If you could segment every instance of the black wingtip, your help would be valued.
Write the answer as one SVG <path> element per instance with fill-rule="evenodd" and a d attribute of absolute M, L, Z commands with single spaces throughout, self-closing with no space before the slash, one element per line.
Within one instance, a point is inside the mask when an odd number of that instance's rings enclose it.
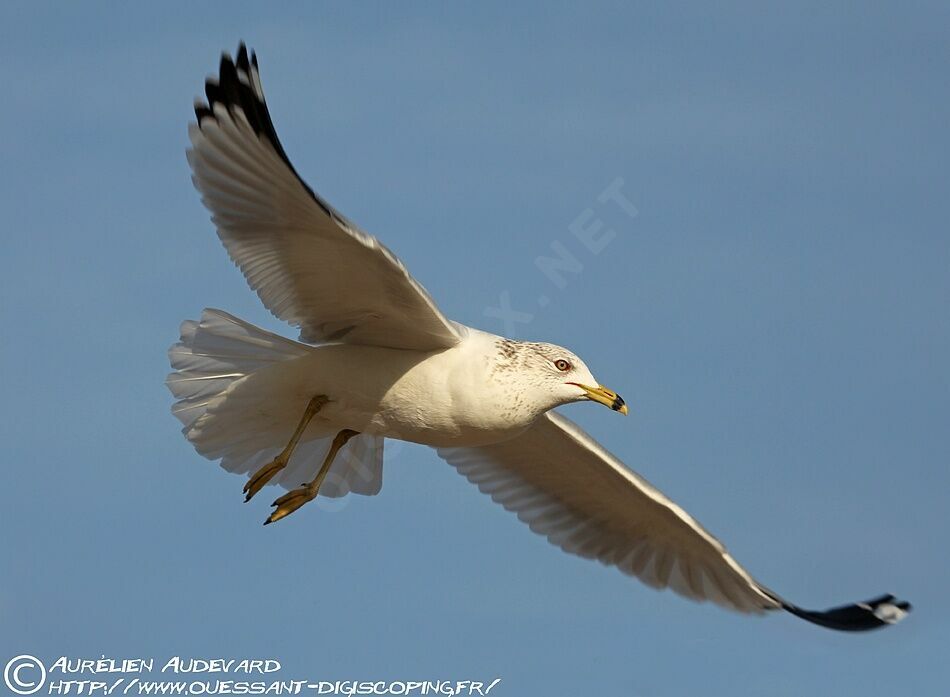
<path fill-rule="evenodd" d="M 835 630 L 855 632 L 876 629 L 898 623 L 913 609 L 909 602 L 897 600 L 893 595 L 888 594 L 866 601 L 837 607 L 822 611 L 805 610 L 785 601 L 781 601 L 783 609 L 804 620 Z"/>
<path fill-rule="evenodd" d="M 247 48 L 245 42 L 240 41 L 236 59 L 236 63 L 238 68 L 246 73 L 250 73 L 250 66 Z"/>
<path fill-rule="evenodd" d="M 249 58 L 247 46 L 241 41 L 234 59 L 225 51 L 221 57 L 218 76 L 208 78 L 205 83 L 206 102 L 194 105 L 199 129 L 209 120 L 217 122 L 216 107 L 220 106 L 232 115 L 239 111 L 243 114 L 244 120 L 258 137 L 266 140 L 324 212 L 331 217 L 340 218 L 299 176 L 286 154 L 278 138 L 263 95 L 260 91 L 259 76 L 250 74 L 258 70 L 257 54 L 251 50 Z"/>
<path fill-rule="evenodd" d="M 197 103 L 194 108 L 195 113 L 197 121 L 199 126 L 204 118 L 214 118 L 214 114 L 208 106 L 203 103 Z"/>

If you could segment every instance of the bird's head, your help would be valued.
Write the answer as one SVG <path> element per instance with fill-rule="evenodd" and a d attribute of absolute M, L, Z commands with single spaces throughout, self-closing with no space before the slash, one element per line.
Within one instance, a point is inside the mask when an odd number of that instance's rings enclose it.
<path fill-rule="evenodd" d="M 629 410 L 622 398 L 615 392 L 603 386 L 596 380 L 587 366 L 577 355 L 565 348 L 552 344 L 504 340 L 499 347 L 501 354 L 523 377 L 528 378 L 525 390 L 531 400 L 544 404 L 547 410 L 563 404 L 581 401 L 594 401 L 626 415 Z"/>

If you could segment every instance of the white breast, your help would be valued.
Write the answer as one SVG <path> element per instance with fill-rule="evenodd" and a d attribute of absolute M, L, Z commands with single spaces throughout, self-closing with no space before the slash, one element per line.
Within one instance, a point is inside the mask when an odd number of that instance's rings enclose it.
<path fill-rule="evenodd" d="M 326 394 L 332 401 L 318 417 L 330 428 L 346 428 L 434 446 L 474 446 L 503 441 L 523 431 L 541 413 L 519 400 L 517 387 L 498 377 L 493 369 L 494 350 L 492 336 L 479 333 L 468 336 L 455 348 L 434 352 L 422 352 L 363 346 L 335 345 L 316 348 L 308 355 L 295 361 L 294 373 L 298 376 L 300 395 Z"/>

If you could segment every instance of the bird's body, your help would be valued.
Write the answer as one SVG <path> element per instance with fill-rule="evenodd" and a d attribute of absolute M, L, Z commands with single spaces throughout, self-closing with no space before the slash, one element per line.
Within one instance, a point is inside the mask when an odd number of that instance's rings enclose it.
<path fill-rule="evenodd" d="M 244 488 L 247 501 L 269 483 L 291 490 L 276 500 L 268 524 L 286 517 L 317 496 L 374 495 L 381 490 L 384 439 L 398 439 L 434 447 L 444 460 L 536 532 L 568 552 L 603 562 L 658 588 L 670 588 L 687 597 L 747 613 L 783 609 L 816 623 L 839 629 L 862 630 L 897 622 L 910 608 L 890 595 L 820 613 L 801 610 L 759 583 L 730 556 L 724 546 L 667 497 L 634 473 L 574 424 L 551 410 L 569 402 L 592 401 L 627 414 L 623 399 L 597 382 L 580 357 L 554 344 L 515 341 L 460 325 L 443 316 L 430 296 L 388 249 L 337 212 L 299 178 L 278 140 L 263 95 L 256 59 L 242 45 L 235 60 L 223 56 L 218 79 L 206 81 L 207 101 L 196 104 L 188 157 L 197 186 L 228 252 L 264 303 L 276 316 L 300 328 L 301 341 L 293 341 L 261 329 L 219 310 L 205 310 L 200 320 L 183 322 L 180 341 L 169 350 L 173 372 L 166 382 L 177 400 L 173 408 L 187 438 L 203 456 L 220 461 L 225 470 L 250 476 Z"/>
<path fill-rule="evenodd" d="M 191 437 L 200 450 L 202 442 L 237 432 L 260 431 L 262 445 L 282 442 L 312 396 L 325 393 L 331 400 L 316 414 L 306 432 L 304 441 L 331 436 L 346 427 L 366 434 L 409 441 L 435 447 L 472 447 L 495 443 L 514 437 L 530 426 L 546 409 L 544 403 L 525 398 L 521 384 L 512 378 L 511 359 L 502 351 L 517 352 L 528 343 L 512 342 L 488 333 L 469 329 L 456 347 L 431 351 L 345 344 L 310 346 L 295 342 L 301 355 L 292 355 L 236 382 Z"/>

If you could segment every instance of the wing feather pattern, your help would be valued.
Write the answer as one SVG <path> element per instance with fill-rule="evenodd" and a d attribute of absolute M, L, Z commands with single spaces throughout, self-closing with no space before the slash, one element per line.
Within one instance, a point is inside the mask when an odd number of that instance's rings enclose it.
<path fill-rule="evenodd" d="M 261 89 L 257 60 L 241 43 L 236 59 L 223 55 L 218 78 L 206 81 L 206 101 L 195 104 L 196 122 L 188 128 L 192 147 L 187 151 L 194 182 L 211 214 L 222 243 L 267 308 L 276 316 L 300 328 L 302 340 L 313 343 L 335 341 L 422 350 L 449 348 L 459 341 L 458 327 L 443 316 L 423 287 L 414 280 L 397 257 L 373 237 L 358 229 L 307 186 L 296 172 L 279 141 Z"/>
<path fill-rule="evenodd" d="M 669 588 L 693 600 L 709 600 L 741 612 L 757 613 L 780 606 L 728 554 L 725 547 L 671 500 L 626 467 L 568 419 L 551 411 L 519 438 L 480 448 L 442 448 L 437 452 L 483 492 L 515 514 L 534 531 L 567 552 L 614 566 L 656 588 Z"/>
<path fill-rule="evenodd" d="M 474 448 L 439 448 L 437 453 L 480 489 L 538 533 L 566 552 L 613 566 L 655 588 L 669 588 L 690 599 L 710 602 L 738 612 L 757 614 L 782 608 L 808 621 L 838 630 L 861 631 L 894 623 L 906 615 L 911 606 L 889 595 L 821 612 L 800 609 L 760 584 L 732 558 L 723 545 L 680 507 L 627 467 L 569 419 L 550 411 L 524 433 L 506 442 Z"/>

